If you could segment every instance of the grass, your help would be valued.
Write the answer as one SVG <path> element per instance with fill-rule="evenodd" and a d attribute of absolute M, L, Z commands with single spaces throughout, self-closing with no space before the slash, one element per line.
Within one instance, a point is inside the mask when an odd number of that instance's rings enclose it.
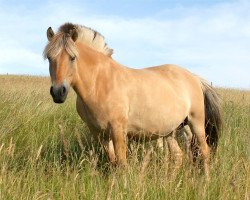
<path fill-rule="evenodd" d="M 218 89 L 222 101 L 224 117 L 224 126 L 219 143 L 218 152 L 211 164 L 211 182 L 206 182 L 202 174 L 186 160 L 175 179 L 166 173 L 171 166 L 169 159 L 162 152 L 156 148 L 152 151 L 153 144 L 131 142 L 128 154 L 128 168 L 124 171 L 120 169 L 112 169 L 107 162 L 107 158 L 101 147 L 93 143 L 86 126 L 80 119 L 76 112 L 75 105 L 75 95 L 72 90 L 65 104 L 59 105 L 53 103 L 49 93 L 50 82 L 48 78 L 40 77 L 16 76 L 0 76 L 0 199 L 95 199 L 203 199 L 250 199 L 250 91 L 244 91 L 229 89 Z"/>

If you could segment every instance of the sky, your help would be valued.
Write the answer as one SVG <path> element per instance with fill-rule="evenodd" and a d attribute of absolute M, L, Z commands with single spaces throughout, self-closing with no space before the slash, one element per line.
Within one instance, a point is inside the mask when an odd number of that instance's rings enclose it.
<path fill-rule="evenodd" d="M 244 0 L 195 0 L 118 0 L 66 0 L 54 1 L 46 0 L 40 1 L 0 0 L 0 74 L 10 74 L 49 75 L 48 62 L 42 57 L 43 49 L 47 43 L 46 30 L 50 26 L 56 31 L 59 26 L 66 22 L 71 22 L 87 26 L 98 31 L 104 36 L 109 47 L 114 49 L 113 59 L 126 66 L 134 68 L 140 68 L 164 64 L 177 64 L 206 79 L 215 86 L 245 89 L 250 89 L 250 0 Z"/>

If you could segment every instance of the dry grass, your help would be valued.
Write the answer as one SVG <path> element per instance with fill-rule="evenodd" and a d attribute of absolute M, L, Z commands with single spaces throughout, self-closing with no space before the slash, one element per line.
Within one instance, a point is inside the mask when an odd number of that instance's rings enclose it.
<path fill-rule="evenodd" d="M 171 164 L 163 153 L 153 148 L 154 144 L 144 143 L 139 144 L 131 142 L 128 154 L 129 167 L 125 170 L 115 169 L 110 168 L 106 156 L 101 148 L 93 142 L 89 135 L 89 131 L 77 115 L 75 108 L 75 97 L 72 91 L 66 103 L 61 106 L 53 103 L 49 94 L 50 83 L 48 78 L 40 77 L 14 76 L 0 76 L 0 99 L 0 199 L 107 199 L 224 199 L 249 199 L 250 189 L 250 95 L 250 91 L 244 91 L 220 88 L 218 91 L 222 99 L 224 118 L 224 125 L 219 144 L 218 152 L 211 164 L 211 182 L 205 182 L 203 175 L 186 161 L 175 179 L 167 175 Z"/>

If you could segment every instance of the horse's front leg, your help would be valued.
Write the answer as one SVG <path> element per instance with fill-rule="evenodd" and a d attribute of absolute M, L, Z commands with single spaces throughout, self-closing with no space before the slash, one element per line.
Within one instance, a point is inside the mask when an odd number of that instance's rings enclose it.
<path fill-rule="evenodd" d="M 114 165 L 115 165 L 116 157 L 115 155 L 113 141 L 111 139 L 109 133 L 108 135 L 108 131 L 97 131 L 96 129 L 89 127 L 90 130 L 92 135 L 93 136 L 95 141 L 101 145 L 105 152 L 108 156 L 110 162 Z"/>
<path fill-rule="evenodd" d="M 101 141 L 101 143 L 109 158 L 109 162 L 110 161 L 112 165 L 115 165 L 116 159 L 114 148 L 113 142 L 110 138 L 109 140 L 105 140 Z"/>
<path fill-rule="evenodd" d="M 110 139 L 110 135 L 106 132 L 104 130 L 103 134 L 102 131 L 94 127 L 91 122 L 87 120 L 86 115 L 87 117 L 88 113 L 84 103 L 82 101 L 80 97 L 77 97 L 76 105 L 77 111 L 79 115 L 86 124 L 87 122 L 87 125 L 91 133 L 91 134 L 95 141 L 96 142 L 101 144 L 108 156 L 111 163 L 114 164 L 116 159 L 115 156 L 114 148 L 112 140 Z"/>
<path fill-rule="evenodd" d="M 111 137 L 113 142 L 115 155 L 116 157 L 116 162 L 118 165 L 125 166 L 127 165 L 126 156 L 126 149 L 127 151 L 126 142 L 126 136 L 125 131 L 123 127 L 123 124 L 115 122 L 117 123 L 111 123 Z"/>

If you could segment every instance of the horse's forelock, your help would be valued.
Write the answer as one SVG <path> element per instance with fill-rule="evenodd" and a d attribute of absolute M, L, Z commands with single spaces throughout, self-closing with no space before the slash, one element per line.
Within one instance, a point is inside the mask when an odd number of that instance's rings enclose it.
<path fill-rule="evenodd" d="M 59 31 L 60 32 L 62 32 L 66 34 L 70 34 L 70 32 L 74 29 L 76 29 L 76 25 L 75 25 L 71 23 L 65 23 L 64 25 L 60 26 Z"/>
<path fill-rule="evenodd" d="M 72 41 L 70 36 L 69 33 L 59 32 L 58 32 L 46 46 L 43 53 L 44 59 L 48 58 L 55 59 L 62 50 L 65 49 L 70 56 L 73 57 L 77 57 L 78 55 L 78 53 L 74 42 Z"/>

